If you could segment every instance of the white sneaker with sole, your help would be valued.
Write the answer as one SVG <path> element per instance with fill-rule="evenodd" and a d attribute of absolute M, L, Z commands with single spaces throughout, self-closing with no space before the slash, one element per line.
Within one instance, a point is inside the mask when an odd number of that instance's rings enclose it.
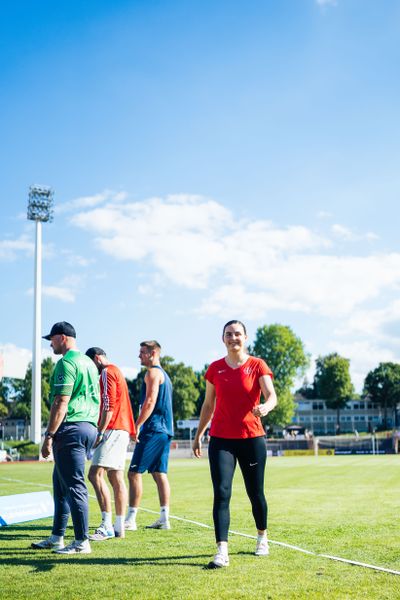
<path fill-rule="evenodd" d="M 124 525 L 125 530 L 132 531 L 136 531 L 137 529 L 137 527 L 136 520 L 132 520 L 126 519 Z"/>
<path fill-rule="evenodd" d="M 159 529 L 166 530 L 171 529 L 171 526 L 169 521 L 167 521 L 161 520 L 160 518 L 150 525 L 146 526 L 146 528 L 155 529 Z"/>
<path fill-rule="evenodd" d="M 257 540 L 257 541 L 255 553 L 256 556 L 265 556 L 269 555 L 269 547 L 267 538 L 263 538 L 259 540 Z"/>
<path fill-rule="evenodd" d="M 34 543 L 30 544 L 33 549 L 47 549 L 56 550 L 63 549 L 64 547 L 64 543 L 63 539 L 60 541 L 54 541 L 53 536 L 49 536 L 49 537 L 41 541 Z"/>
<path fill-rule="evenodd" d="M 114 538 L 115 536 L 114 528 L 108 529 L 103 525 L 100 525 L 96 530 L 94 534 L 88 536 L 91 541 L 103 541 Z"/>
<path fill-rule="evenodd" d="M 230 566 L 229 565 L 229 556 L 228 554 L 224 552 L 218 551 L 215 555 L 213 559 L 207 566 L 208 569 L 216 569 L 226 567 Z"/>
<path fill-rule="evenodd" d="M 53 551 L 58 554 L 87 554 L 91 553 L 91 549 L 90 544 L 88 539 L 82 540 L 75 540 L 69 545 L 62 549 L 57 550 Z"/>

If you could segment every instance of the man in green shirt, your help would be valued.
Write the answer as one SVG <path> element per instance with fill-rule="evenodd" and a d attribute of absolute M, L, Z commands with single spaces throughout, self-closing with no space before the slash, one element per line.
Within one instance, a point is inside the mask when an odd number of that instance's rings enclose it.
<path fill-rule="evenodd" d="M 50 340 L 54 354 L 63 356 L 56 365 L 51 378 L 50 402 L 51 406 L 49 422 L 41 452 L 45 459 L 53 452 L 55 464 L 53 476 L 54 513 L 52 535 L 45 539 L 31 545 L 37 549 L 51 549 L 60 554 L 91 553 L 88 535 L 88 493 L 85 480 L 85 460 L 96 439 L 100 402 L 98 373 L 93 361 L 76 349 L 76 331 L 70 323 L 64 321 L 54 324 L 50 333 L 44 339 Z M 64 547 L 64 536 L 70 512 L 72 517 L 75 538 L 72 543 Z"/>

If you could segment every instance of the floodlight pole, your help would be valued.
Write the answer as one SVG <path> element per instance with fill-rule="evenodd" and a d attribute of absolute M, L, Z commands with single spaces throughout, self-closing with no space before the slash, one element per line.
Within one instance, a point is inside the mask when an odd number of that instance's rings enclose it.
<path fill-rule="evenodd" d="M 31 438 L 34 443 L 40 443 L 41 439 L 41 335 L 42 273 L 42 222 L 36 219 L 35 265 L 34 274 L 34 315 L 33 338 L 32 369 L 32 384 L 31 407 Z"/>
<path fill-rule="evenodd" d="M 42 222 L 52 221 L 52 215 L 53 190 L 46 186 L 36 186 L 30 186 L 29 192 L 28 213 L 28 219 L 35 221 L 36 230 L 35 249 L 34 292 L 34 316 L 33 339 L 32 364 L 32 384 L 31 407 L 31 420 L 30 437 L 33 442 L 38 444 L 41 440 L 41 317 L 42 283 Z"/>

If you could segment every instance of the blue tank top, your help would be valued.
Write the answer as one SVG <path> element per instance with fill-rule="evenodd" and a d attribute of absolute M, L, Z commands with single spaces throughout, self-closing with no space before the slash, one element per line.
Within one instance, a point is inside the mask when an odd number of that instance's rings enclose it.
<path fill-rule="evenodd" d="M 152 413 L 142 426 L 141 430 L 143 433 L 150 432 L 158 432 L 173 436 L 174 432 L 173 421 L 172 394 L 172 384 L 169 377 L 162 367 L 158 366 L 154 366 L 150 368 L 159 368 L 164 375 L 164 382 L 159 387 L 159 391 L 156 403 Z M 141 388 L 140 409 L 144 402 L 146 395 L 146 384 L 144 380 Z"/>

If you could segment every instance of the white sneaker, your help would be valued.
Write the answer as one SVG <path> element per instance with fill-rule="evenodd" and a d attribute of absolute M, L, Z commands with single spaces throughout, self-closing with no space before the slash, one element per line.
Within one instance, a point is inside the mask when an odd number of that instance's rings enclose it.
<path fill-rule="evenodd" d="M 157 529 L 167 530 L 172 528 L 171 527 L 170 523 L 167 519 L 167 521 L 161 520 L 160 518 L 150 525 L 146 526 L 146 528 Z"/>
<path fill-rule="evenodd" d="M 126 519 L 124 523 L 124 526 L 125 530 L 132 531 L 136 531 L 137 529 L 136 519 Z"/>
<path fill-rule="evenodd" d="M 63 549 L 55 550 L 55 553 L 62 554 L 77 554 L 75 553 L 87 554 L 91 553 L 91 549 L 90 544 L 88 539 L 81 541 L 75 540 L 70 544 Z"/>
<path fill-rule="evenodd" d="M 257 541 L 255 553 L 256 556 L 265 556 L 269 555 L 269 547 L 267 538 L 263 538 L 259 540 L 257 540 Z"/>
<path fill-rule="evenodd" d="M 218 551 L 215 555 L 212 561 L 208 563 L 207 568 L 210 569 L 215 569 L 219 568 L 228 567 L 229 565 L 229 556 L 228 554 L 224 552 Z"/>
<path fill-rule="evenodd" d="M 103 541 L 109 539 L 111 539 L 115 537 L 115 533 L 113 528 L 109 529 L 107 529 L 104 525 L 100 525 L 95 531 L 95 533 L 91 535 L 89 535 L 89 539 L 92 541 Z"/>
<path fill-rule="evenodd" d="M 60 541 L 54 541 L 54 540 L 53 536 L 49 536 L 49 537 L 41 541 L 34 543 L 30 544 L 33 549 L 49 549 L 56 550 L 63 549 L 64 547 L 64 543 L 63 539 Z"/>

